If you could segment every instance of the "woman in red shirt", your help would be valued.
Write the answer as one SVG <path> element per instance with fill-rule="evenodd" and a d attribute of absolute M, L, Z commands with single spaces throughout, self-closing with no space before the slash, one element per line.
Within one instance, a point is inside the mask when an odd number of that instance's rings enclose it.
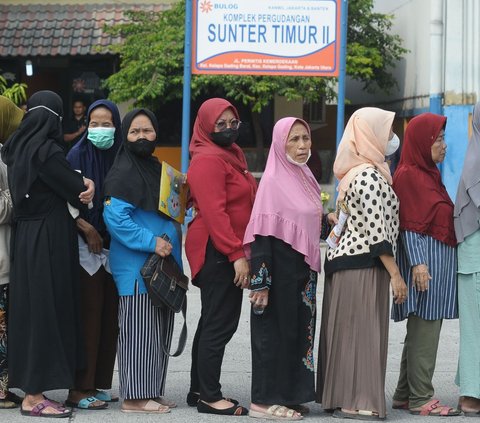
<path fill-rule="evenodd" d="M 249 282 L 249 266 L 243 249 L 242 242 L 253 205 L 257 183 L 248 171 L 244 154 L 236 143 L 240 122 L 238 113 L 234 106 L 224 99 L 214 98 L 204 102 L 198 112 L 190 145 L 192 159 L 187 177 L 196 214 L 189 227 L 186 239 L 186 254 L 191 268 L 193 284 L 200 288 L 202 309 L 192 349 L 191 386 L 186 402 L 202 413 L 230 415 L 246 415 L 248 410 L 238 405 L 237 401 L 224 398 L 221 392 L 220 378 L 221 368 L 225 347 L 237 329 L 241 311 L 242 289 L 247 287 Z"/>

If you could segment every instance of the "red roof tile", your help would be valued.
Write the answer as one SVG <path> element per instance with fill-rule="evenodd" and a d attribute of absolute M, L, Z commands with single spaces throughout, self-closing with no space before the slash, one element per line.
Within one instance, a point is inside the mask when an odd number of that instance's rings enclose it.
<path fill-rule="evenodd" d="M 120 42 L 120 37 L 113 37 L 103 32 L 104 24 L 123 23 L 128 21 L 125 12 L 132 10 L 155 11 L 161 11 L 168 8 L 169 4 L 139 4 L 131 2 L 133 4 L 95 4 L 73 5 L 50 4 L 40 5 L 0 5 L 0 57 L 31 56 L 70 55 L 106 54 L 107 50 L 97 51 L 97 46 L 107 46 Z"/>

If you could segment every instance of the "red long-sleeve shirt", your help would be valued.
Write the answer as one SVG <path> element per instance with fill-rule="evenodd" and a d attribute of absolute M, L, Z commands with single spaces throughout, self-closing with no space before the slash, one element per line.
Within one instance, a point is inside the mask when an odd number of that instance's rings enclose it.
<path fill-rule="evenodd" d="M 193 159 L 189 168 L 187 178 L 193 202 L 197 215 L 189 226 L 185 245 L 187 258 L 189 262 L 193 280 L 204 264 L 207 241 L 210 238 L 215 248 L 232 262 L 245 256 L 243 248 L 243 239 L 246 227 L 248 223 L 253 205 L 252 185 L 246 174 L 239 171 L 220 157 L 213 155 L 201 155 Z"/>

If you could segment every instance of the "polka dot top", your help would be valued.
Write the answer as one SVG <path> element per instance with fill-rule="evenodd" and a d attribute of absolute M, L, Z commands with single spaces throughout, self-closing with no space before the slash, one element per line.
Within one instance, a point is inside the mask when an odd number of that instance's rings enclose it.
<path fill-rule="evenodd" d="M 339 270 L 365 268 L 377 266 L 383 266 L 378 256 L 385 254 L 395 256 L 399 225 L 399 203 L 396 195 L 381 173 L 376 168 L 368 168 L 356 176 L 346 193 L 345 200 L 350 213 L 345 231 L 341 238 L 338 246 L 334 249 L 328 248 L 325 266 L 325 273 L 329 274 Z"/>

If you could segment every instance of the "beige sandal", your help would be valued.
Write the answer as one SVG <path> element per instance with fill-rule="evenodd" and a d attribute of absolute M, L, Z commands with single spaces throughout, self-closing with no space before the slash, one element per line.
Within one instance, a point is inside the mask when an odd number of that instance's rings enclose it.
<path fill-rule="evenodd" d="M 303 416 L 294 410 L 284 406 L 276 405 L 271 405 L 267 410 L 263 411 L 257 411 L 250 409 L 249 413 L 249 417 L 265 419 L 272 420 L 281 420 L 294 421 L 303 419 Z"/>
<path fill-rule="evenodd" d="M 177 406 L 177 404 L 175 402 L 164 397 L 157 397 L 159 398 L 155 398 L 152 400 L 164 406 L 166 406 L 170 408 L 176 408 Z"/>
<path fill-rule="evenodd" d="M 122 405 L 121 411 L 125 413 L 134 413 L 155 414 L 160 414 L 169 413 L 171 409 L 167 406 L 161 404 L 153 400 L 148 400 L 142 408 L 136 409 L 125 409 Z"/>

